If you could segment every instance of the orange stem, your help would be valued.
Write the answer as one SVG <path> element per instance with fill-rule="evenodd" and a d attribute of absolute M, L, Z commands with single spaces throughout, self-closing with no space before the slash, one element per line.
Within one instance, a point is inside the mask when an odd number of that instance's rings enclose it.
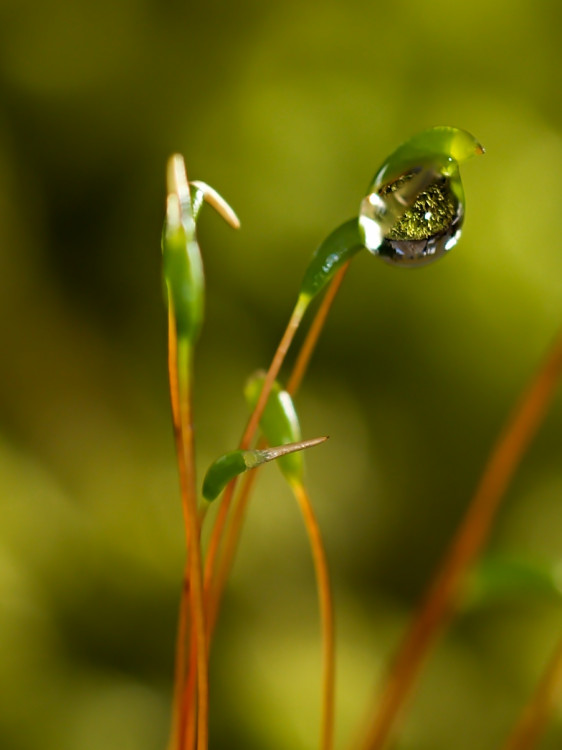
<path fill-rule="evenodd" d="M 181 747 L 182 729 L 181 725 L 182 707 L 182 696 L 184 689 L 186 662 L 187 623 L 189 618 L 189 564 L 186 563 L 183 575 L 182 591 L 180 602 L 178 629 L 176 640 L 174 682 L 172 728 L 169 750 Z"/>
<path fill-rule="evenodd" d="M 432 584 L 400 647 L 375 716 L 369 727 L 362 747 L 366 750 L 382 750 L 394 729 L 404 704 L 410 693 L 428 652 L 446 625 L 451 614 L 464 576 L 485 543 L 504 494 L 526 450 L 537 431 L 550 405 L 562 368 L 562 337 L 561 333 L 523 395 L 507 423 L 490 457 L 467 512 Z"/>
<path fill-rule="evenodd" d="M 271 392 L 271 389 L 278 375 L 288 350 L 293 340 L 295 334 L 301 322 L 308 305 L 308 301 L 303 301 L 303 298 L 299 297 L 284 334 L 279 344 L 264 380 L 264 383 L 257 403 L 249 420 L 239 445 L 240 450 L 245 450 L 249 448 L 252 440 L 257 430 L 261 418 Z"/>
<path fill-rule="evenodd" d="M 182 699 L 185 675 L 185 649 L 187 633 L 187 614 L 189 607 L 189 567 L 187 563 L 184 570 L 180 603 L 178 628 L 176 643 L 172 731 L 171 750 L 181 747 L 182 723 Z M 177 445 L 181 429 L 178 376 L 177 343 L 174 319 L 170 308 L 168 314 L 168 364 L 169 386 L 174 433 Z"/>
<path fill-rule="evenodd" d="M 184 690 L 182 698 L 182 717 L 184 724 L 180 728 L 180 750 L 194 750 L 196 741 L 198 724 L 197 715 L 197 650 L 195 632 L 192 633 L 187 679 L 184 686 Z M 196 629 L 192 621 L 192 632 Z"/>
<path fill-rule="evenodd" d="M 243 524 L 245 513 L 252 489 L 257 477 L 259 469 L 257 468 L 246 473 L 242 481 L 241 487 L 233 509 L 232 518 L 229 525 L 222 552 L 217 562 L 217 567 L 212 594 L 208 599 L 207 622 L 208 641 L 211 641 L 218 615 L 219 604 L 232 566 Z M 265 441 L 258 447 L 265 446 Z"/>
<path fill-rule="evenodd" d="M 183 599 L 189 597 L 194 626 L 194 638 L 197 657 L 197 711 L 198 717 L 197 750 L 208 750 L 208 666 L 202 580 L 202 559 L 200 543 L 200 533 L 195 484 L 195 462 L 189 378 L 191 368 L 189 349 L 183 349 L 180 353 L 173 314 L 170 303 L 168 340 L 169 346 L 168 362 L 174 433 L 180 482 L 186 539 L 188 548 L 189 582 L 184 581 L 180 611 L 186 611 L 187 603 Z M 182 699 L 183 689 L 175 697 L 177 711 L 177 701 L 182 702 L 179 710 L 180 726 L 185 726 L 185 703 Z M 184 660 L 181 654 L 177 656 L 176 665 L 180 664 L 179 674 L 175 675 L 179 686 L 183 687 L 185 678 L 180 662 Z M 185 642 L 182 648 L 184 654 Z"/>
<path fill-rule="evenodd" d="M 321 744 L 322 750 L 331 750 L 333 742 L 335 679 L 335 646 L 333 605 L 328 565 L 320 530 L 308 495 L 303 485 L 291 485 L 300 506 L 309 538 L 316 572 L 323 636 L 323 698 Z M 223 591 L 227 576 L 232 564 L 250 495 L 257 477 L 257 469 L 245 475 L 240 491 L 223 552 L 220 559 L 216 579 L 216 591 L 219 598 Z M 216 623 L 216 611 L 212 608 L 208 612 L 207 625 L 211 634 Z"/>
<path fill-rule="evenodd" d="M 303 484 L 299 482 L 291 485 L 300 508 L 308 535 L 314 563 L 316 577 L 323 637 L 322 716 L 320 746 L 321 750 L 332 750 L 334 737 L 335 693 L 335 632 L 333 603 L 328 564 L 320 530 L 309 496 Z"/>
<path fill-rule="evenodd" d="M 225 525 L 227 512 L 231 505 L 236 485 L 236 480 L 230 483 L 225 491 L 217 518 L 216 526 L 220 526 L 220 532 L 212 535 L 208 552 L 205 582 L 207 596 L 208 620 L 208 633 L 212 634 L 218 615 L 218 610 L 220 601 L 236 551 L 237 544 L 252 486 L 256 478 L 258 469 L 247 476 L 233 511 L 233 519 L 226 537 L 226 548 L 217 564 L 217 579 L 212 592 L 210 590 L 211 580 L 221 534 Z M 297 392 L 308 367 L 312 355 L 332 304 L 349 267 L 349 261 L 334 276 L 324 296 L 297 357 L 287 388 L 288 392 L 293 395 Z M 294 323 L 296 307 L 290 322 L 270 368 L 273 377 L 267 378 L 262 389 L 262 396 L 270 391 L 272 385 L 276 378 L 287 350 L 296 330 Z M 259 419 L 250 421 L 244 435 L 246 438 L 250 428 L 255 432 L 259 423 Z M 262 414 L 266 401 L 261 405 L 259 401 L 253 414 Z"/>
<path fill-rule="evenodd" d="M 239 449 L 244 450 L 248 449 L 255 434 L 275 380 L 283 363 L 284 359 L 307 308 L 309 302 L 299 297 L 288 324 L 276 351 L 268 371 L 256 406 L 249 420 L 239 445 Z M 210 538 L 205 567 L 204 582 L 206 610 L 214 609 L 217 616 L 220 603 L 217 598 L 216 591 L 213 591 L 213 579 L 219 549 L 222 543 L 227 517 L 232 501 L 237 482 L 236 477 L 227 486 L 220 505 Z"/>
<path fill-rule="evenodd" d="M 329 312 L 351 262 L 347 261 L 334 276 L 324 296 L 306 336 L 298 355 L 287 385 L 287 390 L 292 396 L 297 392 L 306 373 L 311 358 L 320 335 L 323 329 Z"/>
<path fill-rule="evenodd" d="M 554 653 L 531 700 L 527 705 L 513 731 L 502 750 L 530 750 L 537 745 L 545 729 L 557 701 L 559 701 L 562 694 L 562 638 L 558 644 Z"/>

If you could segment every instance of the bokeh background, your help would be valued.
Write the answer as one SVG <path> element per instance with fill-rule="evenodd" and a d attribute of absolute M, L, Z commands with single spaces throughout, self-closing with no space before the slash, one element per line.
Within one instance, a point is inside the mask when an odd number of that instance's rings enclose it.
<path fill-rule="evenodd" d="M 184 549 L 168 400 L 159 239 L 163 216 L 165 160 L 175 150 L 185 154 L 190 176 L 213 184 L 241 216 L 242 229 L 236 234 L 207 210 L 199 225 L 208 281 L 207 317 L 196 366 L 196 419 L 200 468 L 236 444 L 246 416 L 241 388 L 250 372 L 267 364 L 287 319 L 310 253 L 333 228 L 354 214 L 377 166 L 403 139 L 434 124 L 453 124 L 473 132 L 487 148 L 487 155 L 464 165 L 467 217 L 462 241 L 448 258 L 422 270 L 397 271 L 364 253 L 355 261 L 338 298 L 298 403 L 305 436 L 330 433 L 331 441 L 308 455 L 308 477 L 332 564 L 338 617 L 339 675 L 338 748 L 353 739 L 409 615 L 463 513 L 491 445 L 515 399 L 562 323 L 562 73 L 560 4 L 533 0 L 449 2 L 338 0 L 206 0 L 0 0 L 0 746 L 5 750 L 154 750 L 165 747 L 168 732 L 175 625 Z M 311 748 L 316 743 L 319 708 L 320 643 L 310 554 L 296 506 L 275 467 L 262 475 L 252 506 L 213 654 L 212 743 L 214 748 Z M 530 693 L 562 629 L 562 612 L 557 597 L 517 591 L 467 607 L 436 651 L 423 677 L 397 746 L 401 750 L 497 749 Z M 559 397 L 517 474 L 491 541 L 489 553 L 554 570 L 562 559 L 562 403 Z M 562 727 L 558 717 L 540 748 L 560 748 Z"/>

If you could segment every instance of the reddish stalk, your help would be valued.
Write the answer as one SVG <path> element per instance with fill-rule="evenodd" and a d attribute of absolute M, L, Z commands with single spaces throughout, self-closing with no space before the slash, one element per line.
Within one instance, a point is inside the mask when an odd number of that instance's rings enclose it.
<path fill-rule="evenodd" d="M 180 602 L 178 628 L 176 640 L 172 726 L 170 749 L 179 748 L 181 744 L 182 726 L 182 699 L 185 675 L 185 651 L 189 602 L 189 565 L 187 561 L 184 569 Z M 171 309 L 168 310 L 168 364 L 169 386 L 174 434 L 177 448 L 178 438 L 181 434 L 181 426 L 179 396 L 177 350 L 177 340 L 175 332 L 175 324 Z"/>
<path fill-rule="evenodd" d="M 212 634 L 217 617 L 223 591 L 233 562 L 250 493 L 257 475 L 257 469 L 248 474 L 241 489 L 233 511 L 233 519 L 226 534 L 224 553 L 220 557 L 217 562 L 216 582 L 207 598 L 208 613 L 208 633 Z M 347 271 L 349 266 L 349 261 L 335 274 L 324 296 L 299 352 L 287 386 L 288 391 L 292 396 L 298 391 L 330 309 Z M 237 482 L 231 482 L 225 491 L 219 511 L 219 516 L 226 506 L 230 507 Z M 210 584 L 210 577 L 217 551 L 213 549 L 213 560 L 210 560 L 210 546 L 206 569 L 206 586 Z M 285 354 L 276 364 L 276 373 L 269 385 L 269 391 L 280 369 Z M 220 522 L 224 526 L 228 507 L 223 512 L 225 519 Z M 262 395 L 266 390 L 264 381 Z M 260 405 L 258 401 L 255 412 Z M 289 347 L 285 346 L 285 353 Z"/>
<path fill-rule="evenodd" d="M 309 363 L 320 335 L 324 327 L 329 312 L 349 267 L 351 261 L 347 261 L 334 276 L 325 294 L 314 318 L 299 352 L 289 379 L 286 389 L 292 396 L 298 391 L 308 368 Z"/>
<path fill-rule="evenodd" d="M 274 356 L 267 373 L 264 382 L 258 401 L 249 420 L 241 440 L 239 448 L 243 450 L 248 449 L 253 438 L 257 431 L 258 426 L 269 397 L 273 385 L 278 375 L 286 355 L 308 306 L 308 302 L 301 297 L 299 297 L 284 334 Z"/>
<path fill-rule="evenodd" d="M 265 378 L 260 397 L 246 427 L 239 445 L 240 450 L 248 449 L 255 434 L 272 388 L 307 307 L 308 302 L 299 297 L 288 324 L 282 337 Z M 237 483 L 237 479 L 233 479 L 228 485 L 222 498 L 210 539 L 206 560 L 204 578 L 205 604 L 207 613 L 213 608 L 218 614 L 219 603 L 217 600 L 213 582 L 217 557 L 223 538 L 228 513 L 230 508 Z"/>
<path fill-rule="evenodd" d="M 190 604 L 193 621 L 194 646 L 197 656 L 197 750 L 208 750 L 208 668 L 202 578 L 202 561 L 200 542 L 200 533 L 195 484 L 195 465 L 189 377 L 190 371 L 189 350 L 179 350 L 173 314 L 170 304 L 168 341 L 169 347 L 168 357 L 169 377 L 174 431 L 188 555 L 189 579 L 184 581 L 180 611 L 179 633 L 182 637 L 184 644 L 176 660 L 176 682 L 179 689 L 174 698 L 175 708 L 173 712 L 179 716 L 179 727 L 186 726 L 185 705 L 183 694 L 185 651 L 187 608 Z M 179 746 L 183 744 L 180 731 Z"/>
<path fill-rule="evenodd" d="M 335 678 L 335 646 L 333 606 L 327 561 L 320 531 L 311 504 L 304 487 L 293 487 L 303 515 L 312 550 L 316 573 L 323 635 L 323 681 L 321 747 L 325 750 L 329 750 L 333 747 Z M 257 469 L 246 475 L 239 493 L 225 540 L 225 546 L 218 562 L 214 591 L 214 596 L 210 599 L 207 621 L 210 640 L 218 614 L 218 607 L 235 555 L 250 495 L 257 476 Z M 329 311 L 349 266 L 349 262 L 336 273 L 324 297 L 301 348 L 290 378 L 287 390 L 293 395 L 299 388 L 324 325 Z"/>
<path fill-rule="evenodd" d="M 316 577 L 320 611 L 323 646 L 322 710 L 320 746 L 321 750 L 332 750 L 334 737 L 335 695 L 335 633 L 333 604 L 328 564 L 320 529 L 308 494 L 302 482 L 296 482 L 291 485 L 301 511 L 308 536 L 313 558 Z"/>
<path fill-rule="evenodd" d="M 169 750 L 181 747 L 181 739 L 183 732 L 181 725 L 182 709 L 186 664 L 187 625 L 189 618 L 189 563 L 186 562 L 184 569 L 179 615 L 178 628 L 176 639 L 175 658 L 172 724 L 171 735 L 169 745 Z"/>
<path fill-rule="evenodd" d="M 180 728 L 180 739 L 179 750 L 194 750 L 196 743 L 198 722 L 197 717 L 197 650 L 194 624 L 192 623 L 192 633 L 187 675 L 187 679 L 184 683 L 184 687 L 182 699 L 182 716 L 183 724 Z"/>
<path fill-rule="evenodd" d="M 208 599 L 207 624 L 208 642 L 211 642 L 212 637 L 218 616 L 218 611 L 228 576 L 231 570 L 242 528 L 245 517 L 245 513 L 253 487 L 258 475 L 259 467 L 244 474 L 240 489 L 233 508 L 232 517 L 225 536 L 225 540 L 217 565 L 212 594 Z M 258 447 L 265 447 L 265 441 L 261 441 Z"/>
<path fill-rule="evenodd" d="M 557 645 L 556 649 L 544 673 L 534 694 L 524 710 L 512 733 L 503 747 L 503 750 L 530 750 L 536 746 L 545 730 L 556 704 L 562 696 L 562 638 Z"/>
<path fill-rule="evenodd" d="M 395 728 L 401 712 L 430 649 L 444 629 L 450 617 L 465 574 L 485 543 L 504 494 L 526 450 L 536 433 L 548 409 L 562 370 L 562 334 L 559 334 L 547 356 L 528 386 L 506 425 L 490 457 L 467 512 L 427 594 L 405 637 L 396 657 L 376 713 L 367 731 L 362 747 L 366 750 L 382 750 Z"/>
<path fill-rule="evenodd" d="M 320 747 L 324 750 L 329 750 L 333 747 L 335 678 L 334 616 L 328 564 L 320 530 L 307 492 L 302 485 L 291 484 L 300 507 L 311 546 L 317 582 L 323 636 L 322 723 Z M 231 567 L 243 523 L 246 507 L 259 470 L 255 470 L 245 475 L 225 542 L 225 547 L 220 559 L 216 580 L 217 597 L 213 601 L 218 601 L 226 583 L 227 575 Z M 211 607 L 208 614 L 207 623 L 210 635 L 215 627 L 217 611 Z"/>

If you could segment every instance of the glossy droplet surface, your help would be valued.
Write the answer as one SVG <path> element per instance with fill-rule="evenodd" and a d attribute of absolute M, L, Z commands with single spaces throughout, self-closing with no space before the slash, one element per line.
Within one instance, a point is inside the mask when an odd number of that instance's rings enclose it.
<path fill-rule="evenodd" d="M 436 127 L 417 134 L 397 148 L 379 168 L 361 205 L 359 220 L 359 229 L 365 245 L 369 251 L 393 264 L 408 267 L 425 265 L 447 253 L 458 242 L 464 217 L 464 196 L 458 165 L 477 153 L 483 153 L 483 147 L 468 132 L 449 127 Z"/>
<path fill-rule="evenodd" d="M 408 266 L 420 266 L 431 262 L 442 256 L 454 246 L 459 239 L 464 215 L 461 184 L 451 185 L 456 177 L 433 173 L 428 185 L 416 195 L 401 201 L 401 195 L 420 169 L 415 169 L 380 187 L 375 194 L 366 197 L 362 204 L 359 221 L 364 233 L 367 248 L 390 263 Z M 398 198 L 390 206 L 387 201 L 394 196 Z"/>

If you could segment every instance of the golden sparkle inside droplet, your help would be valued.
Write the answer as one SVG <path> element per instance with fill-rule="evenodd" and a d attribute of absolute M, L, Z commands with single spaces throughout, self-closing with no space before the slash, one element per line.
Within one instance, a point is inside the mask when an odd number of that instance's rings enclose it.
<path fill-rule="evenodd" d="M 458 211 L 458 201 L 450 188 L 449 179 L 445 177 L 441 177 L 419 194 L 412 206 L 407 209 L 397 221 L 386 236 L 392 240 L 422 240 L 443 232 L 451 225 Z M 411 172 L 386 185 L 379 190 L 379 194 L 383 196 L 394 192 L 406 183 L 411 180 L 416 172 Z"/>

